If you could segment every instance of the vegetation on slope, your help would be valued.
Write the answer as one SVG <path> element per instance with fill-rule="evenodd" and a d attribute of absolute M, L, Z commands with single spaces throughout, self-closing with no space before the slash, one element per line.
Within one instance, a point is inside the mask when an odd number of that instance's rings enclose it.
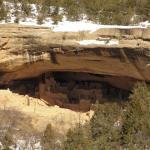
<path fill-rule="evenodd" d="M 88 19 L 97 23 L 108 24 L 121 24 L 126 25 L 131 24 L 135 24 L 143 21 L 150 20 L 150 1 L 148 0 L 95 0 L 91 0 L 93 1 L 87 0 L 0 0 L 0 20 L 4 19 L 7 20 L 7 15 L 10 11 L 8 7 L 3 3 L 7 1 L 15 4 L 15 13 L 17 18 L 16 21 L 17 23 L 20 15 L 20 14 L 18 10 L 19 9 L 17 3 L 21 3 L 21 11 L 24 16 L 25 17 L 30 16 L 31 12 L 31 6 L 28 4 L 33 4 L 33 3 L 37 5 L 38 14 L 37 21 L 40 25 L 46 17 L 51 17 L 56 25 L 58 23 L 57 22 L 61 20 L 64 15 L 66 16 L 68 20 L 74 20 L 72 21 L 81 20 L 86 16 L 86 19 Z M 63 13 L 60 13 L 60 8 L 63 8 Z M 54 6 L 53 7 L 52 9 L 50 9 L 50 6 Z"/>
<path fill-rule="evenodd" d="M 139 150 L 150 149 L 150 123 L 149 119 L 150 111 L 150 91 L 145 83 L 138 83 L 135 87 L 132 94 L 131 94 L 129 103 L 125 106 L 121 106 L 117 104 L 97 104 L 94 116 L 88 124 L 84 126 L 78 126 L 74 129 L 73 129 L 68 132 L 66 140 L 64 142 L 64 149 L 67 150 L 77 150 L 75 149 L 82 150 L 106 150 L 129 149 L 137 149 Z"/>
<path fill-rule="evenodd" d="M 20 112 L 12 110 L 8 110 L 5 106 L 3 110 L 0 110 L 0 142 L 5 149 L 11 149 L 10 146 L 16 147 L 21 146 L 21 148 L 26 148 L 30 146 L 34 149 L 38 142 L 40 147 L 46 150 L 106 150 L 129 149 L 133 150 L 134 149 L 142 150 L 146 149 L 150 149 L 150 120 L 148 119 L 150 114 L 150 90 L 146 83 L 137 83 L 134 88 L 129 98 L 129 101 L 122 104 L 112 102 L 100 104 L 96 104 L 94 108 L 95 112 L 91 120 L 83 124 L 79 122 L 75 127 L 70 129 L 67 134 L 65 139 L 63 134 L 52 126 L 49 123 L 43 132 L 36 131 L 32 125 L 32 118 L 27 116 Z M 19 145 L 19 141 L 25 144 Z M 82 122 L 81 118 L 78 119 Z"/>

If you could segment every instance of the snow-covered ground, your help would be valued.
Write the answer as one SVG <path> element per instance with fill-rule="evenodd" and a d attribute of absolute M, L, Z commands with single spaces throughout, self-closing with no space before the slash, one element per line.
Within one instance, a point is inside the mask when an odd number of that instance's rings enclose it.
<path fill-rule="evenodd" d="M 29 138 L 31 139 L 25 140 L 17 140 L 15 145 L 13 145 L 9 146 L 9 149 L 12 150 L 42 150 L 42 147 L 40 141 L 41 140 L 37 141 L 37 139 Z M 0 150 L 4 149 L 4 147 L 0 141 Z"/>
<path fill-rule="evenodd" d="M 74 22 L 66 21 L 60 22 L 58 25 L 54 26 L 54 27 L 53 31 L 58 32 L 71 32 L 86 31 L 90 31 L 91 33 L 94 32 L 99 29 L 108 28 L 114 28 L 125 29 L 140 28 L 147 28 L 150 24 L 148 21 L 141 23 L 138 25 L 132 26 L 128 26 L 112 25 L 106 25 L 96 24 L 89 21 L 84 20 L 82 21 L 78 21 Z"/>
<path fill-rule="evenodd" d="M 37 8 L 35 4 L 31 4 L 31 16 L 32 17 L 23 19 L 25 18 L 20 19 L 19 24 L 26 25 L 38 26 L 47 27 L 51 28 L 54 32 L 74 32 L 85 31 L 89 31 L 90 33 L 94 32 L 99 29 L 104 28 L 118 28 L 122 29 L 139 28 L 147 28 L 150 24 L 148 21 L 140 23 L 139 25 L 132 26 L 128 26 L 110 25 L 106 25 L 96 24 L 90 21 L 85 20 L 72 22 L 71 21 L 67 21 L 66 17 L 64 16 L 61 22 L 58 23 L 58 25 L 54 25 L 52 19 L 50 18 L 46 18 L 43 22 L 43 24 L 39 25 L 37 23 L 37 19 L 38 13 Z M 13 4 L 11 3 L 6 2 L 5 5 L 7 5 L 9 7 L 10 13 L 8 15 L 9 19 L 10 18 L 7 23 L 14 23 L 14 22 L 16 18 L 14 14 L 15 10 Z M 6 23 L 3 19 L 1 22 L 0 20 L 0 24 L 6 24 Z M 63 13 L 63 11 L 64 10 L 60 9 L 60 12 Z M 94 42 L 97 43 L 97 42 L 98 41 Z"/>
<path fill-rule="evenodd" d="M 128 26 L 112 25 L 105 25 L 95 24 L 91 22 L 85 21 L 75 21 L 77 22 L 65 21 L 59 22 L 58 25 L 54 25 L 52 19 L 50 18 L 46 18 L 46 20 L 44 20 L 43 24 L 39 25 L 38 23 L 37 25 L 37 20 L 32 18 L 27 18 L 24 20 L 25 19 L 21 19 L 19 22 L 19 24 L 24 25 L 36 26 L 47 27 L 51 28 L 54 32 L 72 32 L 89 31 L 91 33 L 92 33 L 99 29 L 108 28 L 115 28 L 124 29 L 141 28 L 147 28 L 149 24 L 150 27 L 150 23 L 146 22 L 144 23 L 140 23 L 140 25 L 132 26 Z M 10 21 L 7 23 L 14 23 L 15 17 L 12 17 Z M 6 24 L 4 20 L 2 21 L 0 21 L 0 24 Z"/>
<path fill-rule="evenodd" d="M 92 45 L 90 44 L 94 45 L 92 44 L 97 45 L 118 45 L 119 43 L 119 41 L 115 39 L 113 39 L 109 41 L 103 40 L 104 41 L 92 40 L 85 40 L 79 41 L 77 42 L 81 45 Z"/>

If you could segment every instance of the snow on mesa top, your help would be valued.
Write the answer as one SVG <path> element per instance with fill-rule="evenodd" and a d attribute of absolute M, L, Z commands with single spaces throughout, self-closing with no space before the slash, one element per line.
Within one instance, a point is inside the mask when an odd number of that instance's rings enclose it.
<path fill-rule="evenodd" d="M 19 22 L 19 24 L 23 25 L 38 26 L 44 27 L 48 27 L 52 29 L 52 31 L 57 32 L 73 32 L 86 31 L 90 31 L 88 32 L 92 33 L 99 29 L 106 28 L 116 28 L 123 29 L 140 28 L 147 28 L 150 23 L 144 24 L 140 23 L 142 24 L 135 26 L 128 26 L 112 25 L 105 25 L 95 24 L 91 22 L 79 21 L 72 22 L 70 21 L 63 21 L 58 23 L 58 25 L 53 25 L 53 20 L 52 22 L 51 18 L 46 18 L 43 24 L 39 25 L 37 23 L 36 19 L 30 18 L 26 18 L 25 20 L 21 19 Z M 9 23 L 13 23 L 13 20 L 15 20 L 14 16 Z M 8 24 L 3 21 L 0 21 L 0 24 Z"/>
<path fill-rule="evenodd" d="M 145 22 L 138 24 L 140 25 L 134 26 L 128 26 L 112 25 L 105 25 L 95 24 L 91 22 L 85 21 L 75 21 L 77 22 L 63 21 L 65 22 L 60 22 L 58 25 L 54 26 L 53 31 L 56 32 L 73 32 L 86 31 L 90 31 L 91 33 L 94 32 L 99 29 L 104 28 L 117 28 L 124 29 L 139 28 L 147 28 L 150 24 L 149 22 Z"/>
<path fill-rule="evenodd" d="M 104 28 L 119 28 L 123 29 L 138 28 L 147 28 L 150 24 L 148 21 L 140 23 L 139 25 L 133 26 L 128 26 L 110 25 L 106 25 L 96 24 L 90 21 L 85 20 L 72 22 L 67 20 L 66 16 L 63 16 L 63 17 L 62 21 L 57 24 L 59 25 L 54 25 L 52 19 L 50 17 L 46 18 L 45 19 L 41 25 L 37 24 L 37 18 L 38 14 L 37 7 L 35 4 L 31 4 L 31 14 L 32 14 L 30 18 L 28 17 L 24 19 L 22 17 L 19 21 L 19 24 L 25 25 L 36 26 L 48 27 L 52 29 L 55 32 L 74 32 L 85 31 L 89 31 L 90 33 L 94 32 L 99 29 Z M 5 5 L 9 5 L 9 7 L 10 13 L 8 15 L 10 19 L 9 19 L 7 23 L 14 23 L 14 22 L 16 18 L 14 15 L 14 10 L 15 12 L 14 5 L 14 4 L 7 2 L 5 2 Z M 3 19 L 1 22 L 0 20 L 0 24 L 6 24 L 6 23 Z M 60 13 L 63 13 L 63 8 L 61 8 L 59 9 Z M 20 6 L 20 3 L 18 3 L 18 6 Z"/>

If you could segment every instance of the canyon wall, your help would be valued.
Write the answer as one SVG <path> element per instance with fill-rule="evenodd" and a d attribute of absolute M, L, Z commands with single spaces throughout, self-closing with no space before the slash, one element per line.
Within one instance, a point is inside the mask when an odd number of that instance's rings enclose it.
<path fill-rule="evenodd" d="M 11 83 L 11 81 L 16 80 L 27 78 L 36 77 L 46 72 L 53 71 L 85 72 L 97 75 L 103 75 L 103 78 L 98 78 L 97 76 L 93 76 L 94 80 L 102 80 L 111 84 L 112 85 L 126 89 L 131 89 L 134 83 L 138 80 L 142 80 L 148 82 L 150 81 L 150 28 L 124 29 L 100 29 L 95 32 L 91 33 L 82 31 L 74 33 L 68 32 L 54 32 L 47 28 L 27 26 L 9 24 L 7 25 L 0 25 L 0 84 L 3 85 Z M 100 37 L 113 39 L 112 38 L 119 40 L 119 45 L 80 45 L 77 41 L 86 40 L 95 40 Z"/>

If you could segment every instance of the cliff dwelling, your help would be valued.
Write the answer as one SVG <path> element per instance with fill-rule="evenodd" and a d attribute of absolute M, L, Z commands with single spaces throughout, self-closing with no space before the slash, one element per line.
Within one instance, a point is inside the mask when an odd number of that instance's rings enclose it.
<path fill-rule="evenodd" d="M 47 101 L 49 106 L 50 105 L 57 105 L 64 108 L 68 108 L 74 110 L 88 111 L 90 109 L 91 105 L 97 102 L 101 103 L 108 102 L 118 101 L 118 102 L 127 100 L 129 95 L 130 91 L 126 89 L 123 87 L 117 87 L 117 83 L 116 85 L 112 85 L 110 81 L 110 83 L 105 80 L 111 79 L 111 77 L 103 75 L 94 74 L 81 72 L 57 71 L 54 71 L 56 72 L 50 72 L 44 73 L 37 77 L 25 79 L 16 80 L 12 81 L 9 85 L 5 86 L 5 88 L 9 88 L 11 91 L 24 95 L 28 95 L 34 97 L 43 99 Z"/>
<path fill-rule="evenodd" d="M 150 80 L 150 57 L 149 42 L 150 28 L 142 29 L 134 28 L 136 29 L 120 29 L 116 28 L 100 29 L 93 33 L 85 32 L 84 38 L 80 39 L 79 38 L 80 33 L 55 33 L 46 28 L 36 27 L 37 28 L 12 25 L 11 25 L 1 27 L 0 50 L 0 89 L 8 88 L 13 92 L 45 100 L 50 105 L 57 105 L 61 107 L 68 108 L 75 110 L 81 110 L 86 111 L 90 109 L 92 105 L 98 101 L 101 103 L 114 101 L 121 102 L 127 100 L 130 93 L 134 85 L 138 81 L 144 81 L 149 84 Z M 105 44 L 95 44 L 85 45 L 80 43 L 87 41 L 87 39 L 94 40 L 114 39 L 118 41 L 118 43 L 113 45 Z"/>

